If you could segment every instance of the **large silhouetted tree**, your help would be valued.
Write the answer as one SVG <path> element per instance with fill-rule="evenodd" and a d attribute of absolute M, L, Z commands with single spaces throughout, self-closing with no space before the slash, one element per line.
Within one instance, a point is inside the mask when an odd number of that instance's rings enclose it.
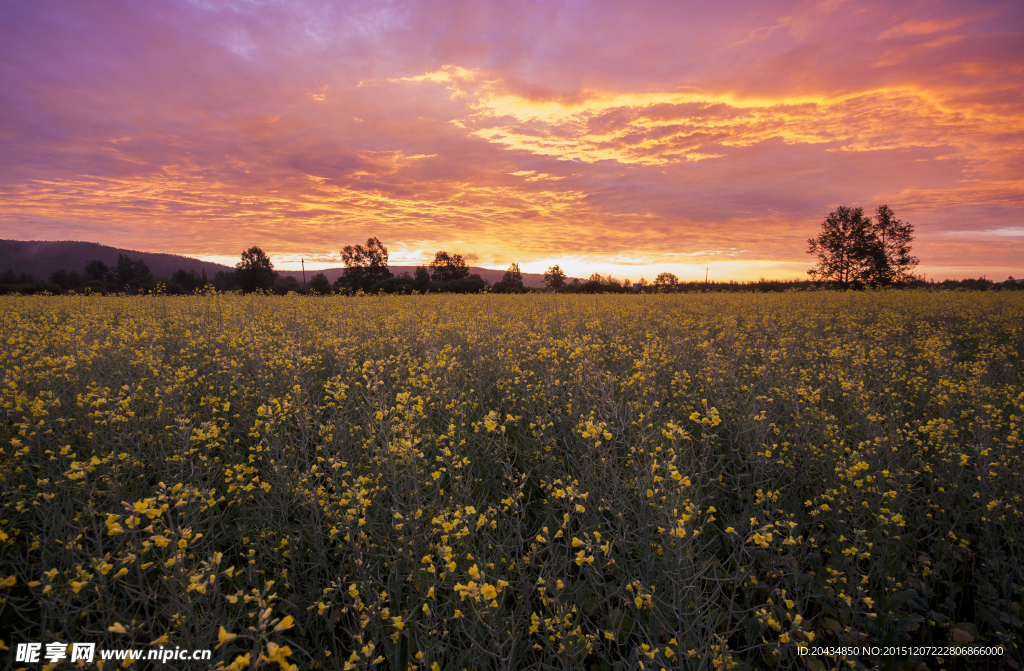
<path fill-rule="evenodd" d="M 342 259 L 346 266 L 338 281 L 339 285 L 345 286 L 353 291 L 366 290 L 376 283 L 391 277 L 391 273 L 388 269 L 388 249 L 376 238 L 367 238 L 366 245 L 347 245 L 341 252 Z"/>
<path fill-rule="evenodd" d="M 808 239 L 808 253 L 816 256 L 819 262 L 807 272 L 814 280 L 831 282 L 842 287 L 878 286 L 899 283 L 912 279 L 911 272 L 918 260 L 910 255 L 913 226 L 898 219 L 887 205 L 877 207 L 876 219 L 864 215 L 863 208 L 839 207 L 824 220 L 819 236 Z"/>
<path fill-rule="evenodd" d="M 273 265 L 268 256 L 256 245 L 242 253 L 241 260 L 236 266 L 236 278 L 238 286 L 247 294 L 259 290 L 268 291 L 272 290 L 278 274 L 273 270 Z"/>
<path fill-rule="evenodd" d="M 518 263 L 513 262 L 505 273 L 502 280 L 495 284 L 491 289 L 496 293 L 522 293 L 524 290 L 522 275 Z"/>
<path fill-rule="evenodd" d="M 818 258 L 818 263 L 807 273 L 815 280 L 832 282 L 844 287 L 864 282 L 869 277 L 874 243 L 870 219 L 864 216 L 862 208 L 852 208 L 841 206 L 827 216 L 822 225 L 822 231 L 817 237 L 808 239 L 808 253 L 813 254 Z"/>
<path fill-rule="evenodd" d="M 434 260 L 430 263 L 431 269 L 431 279 L 434 281 L 448 281 L 468 278 L 470 274 L 469 269 L 464 260 L 461 254 L 448 254 L 445 250 L 436 252 Z"/>
<path fill-rule="evenodd" d="M 872 265 L 872 281 L 880 285 L 899 284 L 913 279 L 912 271 L 918 265 L 918 259 L 910 255 L 914 229 L 912 224 L 896 219 L 894 213 L 888 206 L 883 204 L 877 208 L 874 224 L 874 232 L 877 239 L 877 246 Z"/>
<path fill-rule="evenodd" d="M 564 286 L 566 279 L 566 274 L 556 265 L 547 270 L 544 274 L 544 283 L 546 288 L 556 290 Z"/>

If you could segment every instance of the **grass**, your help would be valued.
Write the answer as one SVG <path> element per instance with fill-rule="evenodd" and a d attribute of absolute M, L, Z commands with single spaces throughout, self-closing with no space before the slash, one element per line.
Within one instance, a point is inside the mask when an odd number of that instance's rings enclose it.
<path fill-rule="evenodd" d="M 1022 664 L 1022 463 L 1024 295 L 906 292 L 765 295 L 369 297 L 2 297 L 0 325 L 0 628 L 9 644 L 26 641 L 95 641 L 99 648 L 213 648 L 216 668 L 441 669 L 857 668 L 954 667 L 958 659 L 905 653 L 871 657 L 862 647 L 959 644 L 1003 647 L 989 662 Z M 797 645 L 859 648 L 847 654 L 798 656 Z"/>

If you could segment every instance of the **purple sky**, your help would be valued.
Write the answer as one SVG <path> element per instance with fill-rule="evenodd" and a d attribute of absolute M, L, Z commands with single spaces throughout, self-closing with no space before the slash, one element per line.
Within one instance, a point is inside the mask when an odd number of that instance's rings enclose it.
<path fill-rule="evenodd" d="M 1024 276 L 1024 8 L 1020 2 L 730 2 L 291 2 L 63 2 L 0 0 L 0 238 L 89 240 L 139 250 L 179 253 L 232 262 L 242 249 L 257 243 L 283 268 L 304 257 L 308 267 L 339 265 L 338 249 L 376 235 L 389 247 L 393 264 L 421 263 L 439 249 L 463 253 L 474 265 L 541 271 L 555 262 L 577 276 L 599 271 L 635 280 L 668 269 L 689 280 L 710 271 L 716 279 L 802 276 L 812 262 L 804 250 L 825 216 L 838 205 L 889 206 L 918 230 L 914 249 L 929 277 Z"/>

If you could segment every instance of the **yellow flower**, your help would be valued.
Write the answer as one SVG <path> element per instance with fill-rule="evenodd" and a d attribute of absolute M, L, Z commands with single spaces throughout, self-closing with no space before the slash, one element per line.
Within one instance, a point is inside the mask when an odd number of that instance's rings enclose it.
<path fill-rule="evenodd" d="M 125 634 L 128 632 L 123 625 L 116 621 L 114 624 L 108 627 L 108 631 L 119 634 Z"/>
<path fill-rule="evenodd" d="M 289 646 L 280 646 L 270 641 L 267 645 L 267 655 L 266 659 L 271 662 L 278 662 L 283 668 L 288 668 L 285 663 L 285 658 L 293 653 L 292 652 Z"/>
<path fill-rule="evenodd" d="M 293 616 L 289 615 L 284 618 L 274 627 L 274 631 L 277 632 L 288 630 L 294 626 L 294 620 Z"/>
<path fill-rule="evenodd" d="M 481 587 L 480 591 L 482 596 L 486 599 L 491 600 L 495 598 L 497 594 L 495 587 L 489 584 L 486 584 Z"/>
<path fill-rule="evenodd" d="M 218 639 L 219 643 L 215 647 L 215 649 L 218 649 L 225 644 L 231 642 L 237 638 L 237 634 L 230 633 L 222 626 L 220 626 L 218 634 Z"/>

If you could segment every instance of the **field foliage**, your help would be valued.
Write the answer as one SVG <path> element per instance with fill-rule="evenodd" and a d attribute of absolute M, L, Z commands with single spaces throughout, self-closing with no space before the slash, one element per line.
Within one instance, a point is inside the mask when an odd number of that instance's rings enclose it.
<path fill-rule="evenodd" d="M 849 668 L 841 656 L 797 657 L 796 645 L 1001 644 L 1019 664 L 1024 570 L 1021 432 L 1024 410 L 1024 296 L 1017 294 L 904 292 L 763 295 L 287 297 L 7 297 L 0 299 L 0 627 L 7 642 L 94 641 L 101 647 L 214 647 L 218 668 L 443 669 Z M 855 665 L 935 664 L 935 658 L 860 658 Z"/>

